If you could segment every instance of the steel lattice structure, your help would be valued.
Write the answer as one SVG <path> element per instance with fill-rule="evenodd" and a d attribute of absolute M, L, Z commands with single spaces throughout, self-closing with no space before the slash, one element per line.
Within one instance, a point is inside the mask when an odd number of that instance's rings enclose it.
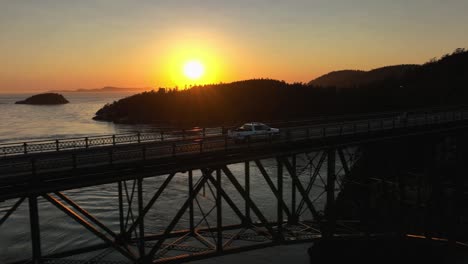
<path fill-rule="evenodd" d="M 8 157 L 0 162 L 4 169 L 0 174 L 0 199 L 4 199 L 12 205 L 0 216 L 0 231 L 13 213 L 23 204 L 28 203 L 32 252 L 31 263 L 150 263 L 179 262 L 282 244 L 304 242 L 322 238 L 366 236 L 390 232 L 407 233 L 416 229 L 407 226 L 403 227 L 400 214 L 409 207 L 404 203 L 430 204 L 441 200 L 443 189 L 435 192 L 437 181 L 430 172 L 431 164 L 459 157 L 455 160 L 461 176 L 465 145 L 462 139 L 468 128 L 465 110 L 448 114 L 416 114 L 410 123 L 396 123 L 396 117 L 321 126 L 290 128 L 279 139 L 233 145 L 223 137 L 200 142 L 170 142 L 158 145 L 152 154 L 152 145 L 138 143 L 117 148 L 70 151 Z M 38 200 L 45 201 L 96 237 L 100 242 L 57 252 L 50 253 L 41 237 L 40 210 Z M 71 190 L 103 184 L 117 185 L 114 191 L 118 201 L 112 205 L 118 225 L 111 225 L 101 220 L 66 192 Z M 431 146 L 430 156 L 413 171 L 406 161 L 416 157 L 399 158 L 399 145 L 413 145 L 417 140 Z M 373 200 L 382 201 L 391 208 L 398 202 L 398 210 L 382 210 L 390 218 L 383 228 L 371 228 L 374 214 L 383 213 L 370 208 Z M 158 206 L 172 198 L 168 194 L 173 186 L 184 187 L 183 195 L 172 213 L 158 211 Z M 460 209 L 464 183 L 457 175 L 453 185 L 455 195 L 449 196 Z M 450 146 L 458 146 L 456 152 L 435 150 L 451 138 L 460 139 Z M 358 204 L 358 216 L 345 215 L 346 202 Z M 425 179 L 415 184 L 410 182 L 406 172 L 424 175 Z M 169 217 L 163 225 L 155 225 L 155 214 Z M 258 178 L 262 178 L 261 187 L 269 193 L 259 198 Z M 375 176 L 375 163 L 384 166 L 383 172 Z M 383 155 L 382 147 L 389 149 L 389 156 Z M 442 123 L 438 116 L 451 116 Z M 408 186 L 419 188 L 416 195 Z M 251 185 L 253 174 L 258 185 Z M 428 209 L 432 216 L 437 209 Z M 427 233 L 430 227 L 416 234 Z M 364 197 L 353 196 L 364 192 Z M 79 195 L 87 196 L 83 190 Z"/>

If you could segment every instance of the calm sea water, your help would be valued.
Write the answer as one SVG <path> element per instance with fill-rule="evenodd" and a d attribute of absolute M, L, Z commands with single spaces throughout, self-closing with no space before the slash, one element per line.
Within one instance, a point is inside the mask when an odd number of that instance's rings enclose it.
<path fill-rule="evenodd" d="M 90 135 L 98 135 L 131 132 L 139 130 L 148 130 L 153 128 L 148 126 L 117 125 L 107 122 L 101 122 L 92 120 L 92 118 L 99 109 L 106 104 L 125 97 L 131 95 L 130 93 L 62 93 L 70 102 L 69 104 L 52 106 L 22 105 L 16 105 L 15 102 L 26 98 L 31 95 L 19 94 L 12 94 L 10 95 L 0 94 L 0 142 L 11 141 L 20 141 L 29 139 L 70 137 Z"/>
<path fill-rule="evenodd" d="M 42 138 L 50 138 L 71 137 L 157 130 L 157 128 L 149 126 L 117 125 L 111 123 L 94 121 L 92 118 L 97 110 L 104 105 L 131 94 L 83 93 L 63 93 L 71 103 L 66 105 L 50 106 L 14 105 L 15 101 L 24 99 L 29 95 L 0 95 L 0 142 L 19 141 Z M 45 200 L 39 196 L 40 225 L 43 255 L 60 252 L 82 246 L 103 242 Z M 6 263 L 27 258 L 31 255 L 31 249 L 28 206 L 27 199 L 0 228 L 0 263 Z M 119 224 L 117 184 L 102 185 L 72 190 L 63 192 L 117 233 L 119 229 Z M 161 232 L 172 219 L 189 194 L 186 174 L 177 174 L 145 219 L 145 232 Z M 276 220 L 276 200 L 256 167 L 251 164 L 251 185 L 253 199 L 269 219 Z M 164 176 L 144 179 L 144 200 L 146 204 L 164 180 Z M 199 211 L 203 210 L 206 214 L 212 207 L 214 200 L 207 186 L 205 194 L 198 197 L 200 208 L 196 205 L 197 219 L 201 220 Z M 322 178 L 312 189 L 312 198 L 316 197 L 319 209 L 323 205 L 325 197 L 321 195 L 326 178 Z M 222 184 L 226 192 L 230 194 L 237 205 L 242 210 L 244 203 L 231 184 L 224 180 Z M 224 203 L 223 220 L 225 224 L 236 224 L 241 222 Z M 244 164 L 235 164 L 229 166 L 242 185 L 243 183 Z M 264 165 L 275 183 L 276 167 L 274 160 L 265 160 Z M 6 212 L 17 200 L 0 202 L 0 219 Z M 122 260 L 119 254 L 99 251 L 93 255 L 103 253 L 106 259 Z M 291 197 L 288 193 L 291 185 L 291 180 L 285 180 L 284 185 L 286 203 L 290 202 Z M 188 228 L 188 215 L 185 215 L 176 228 Z M 305 157 L 298 157 L 299 167 L 307 162 Z M 79 259 L 89 259 L 92 255 L 75 257 Z M 213 222 L 216 214 L 214 210 L 209 217 Z M 303 177 L 307 178 L 309 172 L 305 171 Z M 128 182 L 130 192 L 132 187 L 132 182 Z M 195 180 L 201 176 L 195 172 Z M 136 208 L 136 197 L 133 206 Z M 135 217 L 138 212 L 133 212 Z M 129 214 L 130 220 L 133 214 Z"/>

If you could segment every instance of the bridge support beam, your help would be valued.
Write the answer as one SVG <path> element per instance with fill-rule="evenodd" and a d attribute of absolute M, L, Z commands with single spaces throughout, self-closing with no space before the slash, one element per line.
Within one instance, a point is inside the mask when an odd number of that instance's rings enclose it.
<path fill-rule="evenodd" d="M 193 236 L 195 233 L 194 214 L 194 207 L 193 200 L 191 200 L 189 206 L 189 226 L 190 232 Z M 189 193 L 189 197 L 193 196 L 193 171 L 191 170 L 189 170 L 188 175 L 188 181 Z"/>
<path fill-rule="evenodd" d="M 140 218 L 139 227 L 139 239 L 138 244 L 140 257 L 146 256 L 145 255 L 145 243 L 144 236 L 145 238 L 144 225 L 144 216 Z M 142 215 L 144 209 L 143 204 L 143 189 L 142 184 L 143 186 L 143 181 L 142 177 L 137 179 L 138 189 L 138 216 Z"/>
<path fill-rule="evenodd" d="M 291 214 L 288 220 L 289 223 L 292 224 L 297 224 L 299 219 L 298 220 L 298 216 L 296 212 L 296 193 L 297 189 L 295 181 L 292 181 L 291 184 Z M 293 154 L 292 157 L 292 169 L 293 169 L 292 173 L 296 176 L 297 176 L 297 165 L 296 154 Z"/>
<path fill-rule="evenodd" d="M 250 163 L 251 162 L 247 161 L 245 163 L 245 188 L 246 196 L 250 198 Z M 251 221 L 250 210 L 251 212 L 249 201 L 248 203 L 248 199 L 245 199 L 245 214 L 246 218 L 250 223 Z"/>
<path fill-rule="evenodd" d="M 31 235 L 32 249 L 32 263 L 34 264 L 38 264 L 42 263 L 41 243 L 40 232 L 38 209 L 37 196 L 34 196 L 34 195 L 29 197 L 29 204 L 30 226 Z"/>
<path fill-rule="evenodd" d="M 336 160 L 335 156 L 337 151 L 334 149 L 329 149 L 327 152 L 327 183 L 326 187 L 327 197 L 327 201 L 325 211 L 325 215 L 327 222 L 326 233 L 325 231 L 326 237 L 332 237 L 335 231 L 336 222 L 335 201 L 335 184 L 336 176 L 335 172 Z"/>
<path fill-rule="evenodd" d="M 280 160 L 277 160 L 277 188 L 278 192 L 277 207 L 277 230 L 278 234 L 277 239 L 281 241 L 283 240 L 283 202 L 284 204 L 283 197 L 283 165 Z"/>
<path fill-rule="evenodd" d="M 221 171 L 218 167 L 218 169 L 216 169 L 216 205 L 217 218 L 216 216 L 217 222 L 217 241 L 216 239 L 217 245 L 217 252 L 222 254 L 223 250 L 223 243 L 222 222 L 222 201 L 221 197 L 222 193 L 221 174 Z"/>

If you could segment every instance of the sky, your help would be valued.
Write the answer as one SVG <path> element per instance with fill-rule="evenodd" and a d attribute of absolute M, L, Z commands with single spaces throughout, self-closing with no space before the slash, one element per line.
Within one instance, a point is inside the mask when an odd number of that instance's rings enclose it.
<path fill-rule="evenodd" d="M 183 87 L 195 84 L 226 82 L 255 78 L 270 78 L 292 82 L 307 82 L 333 70 L 352 69 L 368 70 L 382 66 L 400 64 L 420 64 L 461 47 L 468 47 L 468 0 L 313 0 L 238 0 L 234 1 L 210 0 L 0 0 L 0 92 L 41 91 L 55 89 L 97 88 L 107 86 L 130 87 Z M 194 61 L 204 66 L 203 75 L 198 79 L 191 79 L 184 72 L 184 65 Z"/>

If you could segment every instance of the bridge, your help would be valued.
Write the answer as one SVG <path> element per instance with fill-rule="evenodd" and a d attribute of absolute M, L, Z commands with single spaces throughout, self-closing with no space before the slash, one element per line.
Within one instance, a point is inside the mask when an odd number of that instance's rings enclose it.
<path fill-rule="evenodd" d="M 0 200 L 9 205 L 9 209 L 0 214 L 0 235 L 9 218 L 21 205 L 27 203 L 29 214 L 32 255 L 25 258 L 32 263 L 151 263 L 180 262 L 283 244 L 313 241 L 320 238 L 347 238 L 393 234 L 411 235 L 463 245 L 460 230 L 466 181 L 462 178 L 465 153 L 465 137 L 468 127 L 468 108 L 450 109 L 423 109 L 403 113 L 389 113 L 362 118 L 332 119 L 298 123 L 280 128 L 280 135 L 276 137 L 251 137 L 244 143 L 236 143 L 224 133 L 224 128 L 203 129 L 165 133 L 142 133 L 10 143 L 0 144 Z M 44 246 L 40 228 L 40 210 L 38 200 L 46 201 L 98 238 L 102 242 L 70 249 L 52 252 Z M 442 204 L 433 202 L 444 199 L 445 186 L 436 187 L 443 179 L 433 176 L 435 166 L 451 159 L 456 156 L 456 177 L 451 178 L 451 201 L 455 201 L 449 213 L 452 229 L 435 231 L 437 225 L 428 223 L 422 230 L 409 225 L 402 211 L 407 210 L 417 214 L 416 208 L 424 204 L 424 215 L 434 216 Z M 86 196 L 87 187 L 114 184 L 118 203 L 110 205 L 115 209 L 117 226 L 106 224 L 74 200 L 67 191 L 80 189 L 79 196 Z M 185 185 L 186 193 L 162 229 L 154 228 L 155 215 L 169 215 L 169 212 L 158 212 L 158 203 L 170 192 L 173 185 Z M 398 210 L 384 211 L 386 217 L 379 218 L 371 214 L 383 213 L 370 208 L 375 197 L 385 196 L 387 203 L 397 195 Z M 367 195 L 359 209 L 350 209 L 350 214 L 343 213 L 349 205 L 354 208 L 353 200 L 363 189 Z M 251 184 L 253 175 L 263 178 L 262 188 L 269 191 L 269 197 L 259 195 L 260 186 Z M 371 171 L 378 164 L 386 164 L 395 161 L 383 172 Z M 407 156 L 401 153 L 414 153 L 423 158 Z M 414 171 L 401 173 L 409 167 Z M 15 259 L 10 263 L 25 263 Z"/>

